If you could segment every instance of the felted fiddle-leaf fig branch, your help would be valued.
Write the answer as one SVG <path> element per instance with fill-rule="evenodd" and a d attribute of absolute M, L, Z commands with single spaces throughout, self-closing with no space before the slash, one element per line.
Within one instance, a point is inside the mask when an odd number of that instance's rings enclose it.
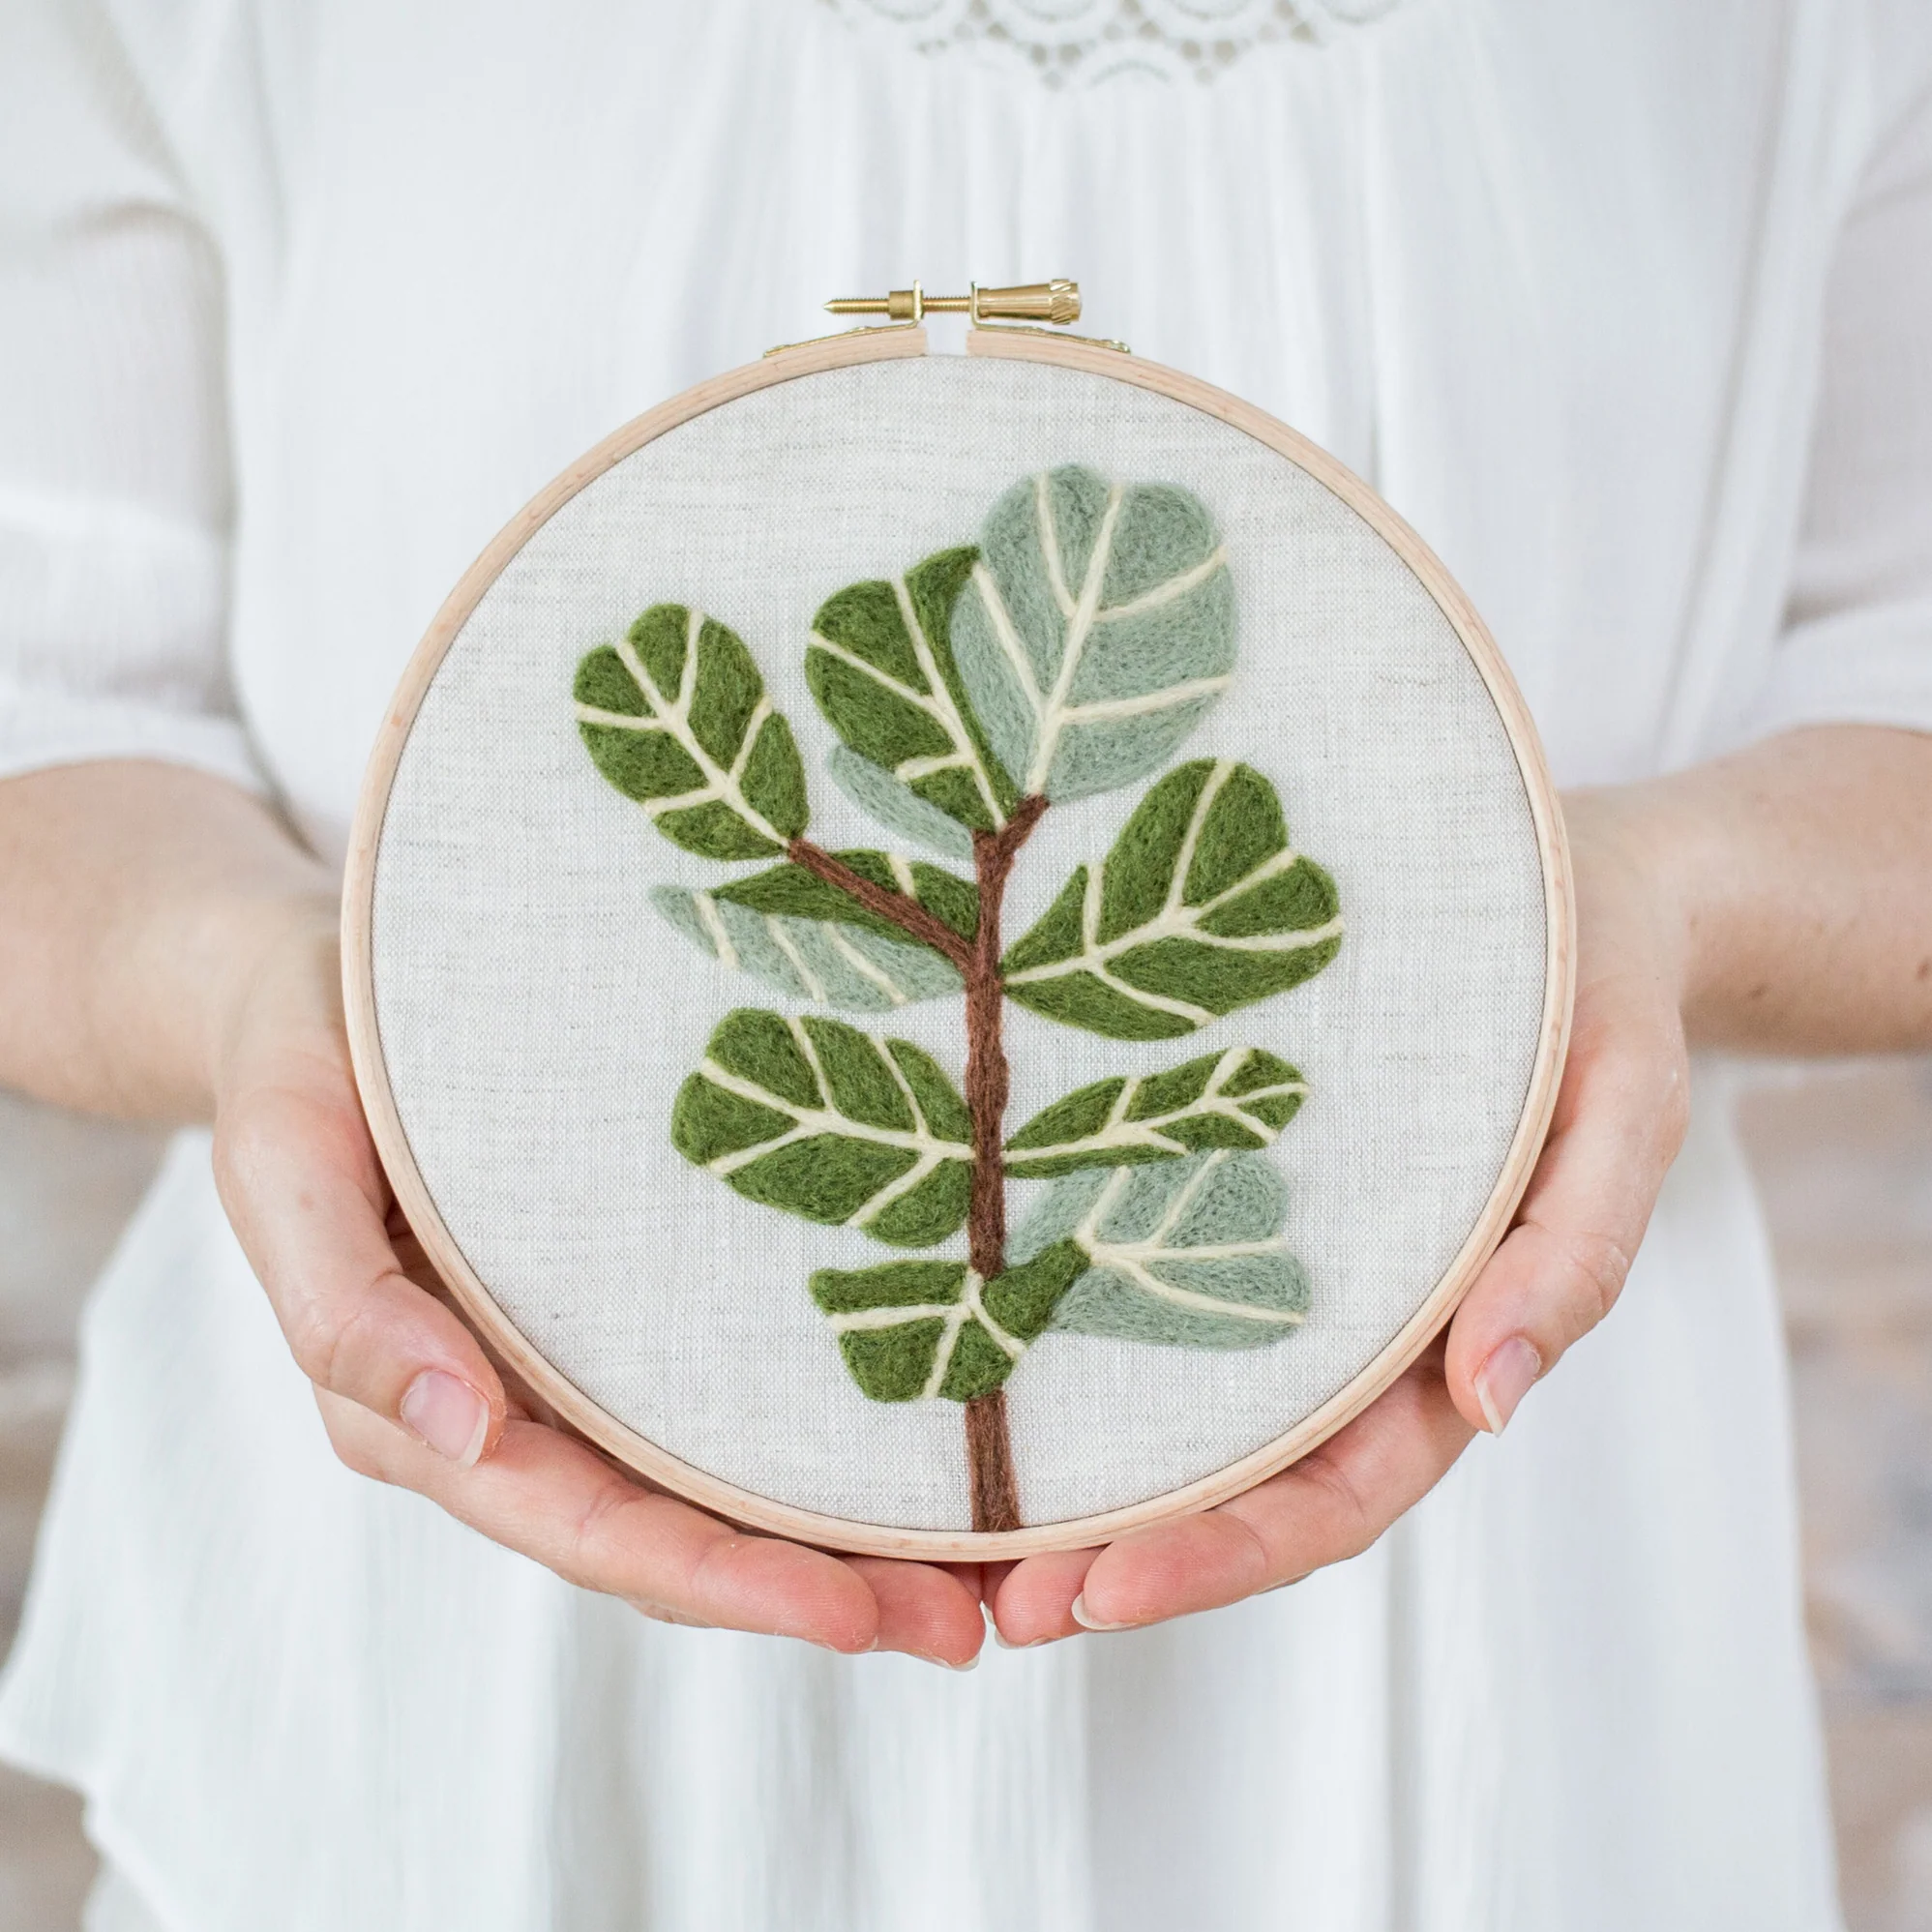
<path fill-rule="evenodd" d="M 1071 466 L 1019 482 L 994 504 L 976 543 L 931 554 L 897 579 L 856 582 L 824 601 L 804 652 L 806 684 L 840 742 L 826 761 L 836 785 L 882 825 L 972 875 L 893 851 L 826 849 L 808 838 L 809 799 L 796 742 L 738 635 L 685 605 L 658 604 L 578 666 L 577 720 L 596 767 L 674 843 L 703 858 L 766 865 L 709 886 L 655 888 L 658 911 L 706 954 L 811 1007 L 866 1012 L 962 995 L 962 1084 L 922 1049 L 823 1016 L 742 1008 L 721 1017 L 673 1105 L 669 1136 L 680 1153 L 751 1200 L 898 1248 L 936 1248 L 966 1231 L 966 1255 L 815 1271 L 809 1285 L 858 1388 L 878 1402 L 948 1400 L 964 1405 L 973 1528 L 1008 1531 L 1023 1522 L 1003 1395 L 1012 1369 L 1049 1332 L 1219 1350 L 1265 1346 L 1293 1330 L 1307 1310 L 1308 1282 L 1282 1236 L 1287 1189 L 1265 1151 L 1300 1107 L 1307 1087 L 1297 1069 L 1265 1048 L 1235 1043 L 1158 1072 L 1099 1079 L 1055 1102 L 1007 1138 L 1006 1001 L 1098 1035 L 1143 1041 L 1183 1036 L 1302 982 L 1334 958 L 1343 929 L 1333 879 L 1292 844 L 1275 787 L 1248 764 L 1204 758 L 1177 766 L 1151 785 L 1099 865 L 1081 864 L 1035 925 L 1008 949 L 1000 936 L 1005 891 L 1021 848 L 1053 805 L 1133 784 L 1163 766 L 1231 680 L 1235 604 L 1224 549 L 1204 505 L 1176 486 L 1116 484 Z M 1035 1183 L 1041 1194 L 1009 1240 L 1008 1189 Z"/>

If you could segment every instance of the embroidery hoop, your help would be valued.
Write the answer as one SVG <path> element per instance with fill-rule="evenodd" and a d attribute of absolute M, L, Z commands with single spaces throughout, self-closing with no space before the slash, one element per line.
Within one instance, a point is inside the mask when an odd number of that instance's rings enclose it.
<path fill-rule="evenodd" d="M 998 1531 L 876 1525 L 774 1500 L 695 1466 L 620 1421 L 568 1380 L 507 1315 L 453 1236 L 413 1155 L 381 1043 L 372 934 L 379 842 L 404 747 L 431 685 L 467 620 L 532 536 L 589 485 L 664 434 L 761 389 L 869 364 L 927 355 L 927 332 L 918 327 L 870 329 L 790 347 L 694 387 L 619 429 L 568 468 L 507 525 L 455 587 L 409 662 L 372 751 L 352 828 L 342 903 L 346 1030 L 370 1127 L 400 1204 L 427 1255 L 484 1341 L 572 1428 L 646 1480 L 750 1529 L 853 1553 L 935 1560 L 982 1560 L 1090 1546 L 1165 1519 L 1213 1506 L 1252 1487 L 1316 1447 L 1382 1395 L 1434 1339 L 1508 1228 L 1549 1127 L 1567 1044 L 1574 978 L 1574 909 L 1561 815 L 1531 720 L 1505 664 L 1475 610 L 1427 546 L 1384 502 L 1334 459 L 1261 410 L 1192 376 L 1094 344 L 1011 329 L 969 330 L 966 354 L 1077 372 L 1153 392 L 1230 426 L 1302 469 L 1356 514 L 1401 558 L 1447 621 L 1479 675 L 1514 757 L 1533 826 L 1545 908 L 1543 992 L 1532 1065 L 1520 1115 L 1488 1200 L 1452 1262 L 1396 1333 L 1347 1383 L 1271 1441 L 1211 1472 L 1121 1507 Z"/>

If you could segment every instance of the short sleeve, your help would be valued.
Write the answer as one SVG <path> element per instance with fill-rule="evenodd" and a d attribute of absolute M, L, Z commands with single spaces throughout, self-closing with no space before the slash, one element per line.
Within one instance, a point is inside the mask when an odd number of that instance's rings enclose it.
<path fill-rule="evenodd" d="M 1887 724 L 1932 730 L 1932 88 L 1924 88 L 1879 146 L 1841 235 L 1828 287 L 1818 409 L 1804 514 L 1783 630 L 1748 735 L 1820 723 Z"/>
<path fill-rule="evenodd" d="M 263 783 L 229 691 L 225 649 L 230 489 L 223 369 L 221 262 L 170 163 L 138 75 L 104 16 L 80 0 L 11 0 L 0 8 L 0 776 L 78 760 L 143 756 L 191 764 L 257 790 Z"/>

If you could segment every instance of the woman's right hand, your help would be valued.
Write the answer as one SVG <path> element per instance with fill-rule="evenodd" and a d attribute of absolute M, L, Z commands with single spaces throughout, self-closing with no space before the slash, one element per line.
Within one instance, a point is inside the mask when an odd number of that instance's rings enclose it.
<path fill-rule="evenodd" d="M 350 1066 L 341 1002 L 337 907 L 317 899 L 275 907 L 236 981 L 216 1048 L 215 1172 L 224 1207 L 316 1397 L 335 1452 L 357 1472 L 418 1492 L 476 1530 L 584 1588 L 619 1596 L 656 1620 L 794 1636 L 841 1652 L 897 1650 L 961 1669 L 976 1658 L 984 1634 L 977 1570 L 833 1555 L 732 1527 L 621 1474 L 597 1452 L 541 1418 L 540 1405 L 503 1380 L 428 1268 L 396 1209 L 362 1112 Z"/>

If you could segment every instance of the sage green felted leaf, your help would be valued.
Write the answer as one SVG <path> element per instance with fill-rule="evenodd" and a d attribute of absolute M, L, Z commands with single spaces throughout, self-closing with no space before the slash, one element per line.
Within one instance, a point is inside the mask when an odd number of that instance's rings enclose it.
<path fill-rule="evenodd" d="M 1203 760 L 1181 765 L 1154 785 L 1131 817 L 1096 877 L 1083 865 L 1036 925 L 1008 950 L 1003 963 L 1007 993 L 1015 1001 L 1063 1022 L 1115 1038 L 1144 1039 L 1182 1036 L 1234 1010 L 1291 988 L 1322 969 L 1339 950 L 1343 928 L 1334 881 L 1323 869 L 1293 848 L 1273 785 L 1246 764 Z"/>
<path fill-rule="evenodd" d="M 1281 1176 L 1263 1154 L 1215 1149 L 1175 1162 L 1074 1173 L 1055 1182 L 1011 1239 L 1010 1252 L 1022 1265 L 1072 1245 L 1090 1264 L 1056 1301 L 1049 1325 L 1055 1330 L 1202 1348 L 1242 1349 L 1273 1343 L 1304 1320 L 1309 1298 L 1305 1273 L 1280 1235 L 1287 1196 Z"/>
<path fill-rule="evenodd" d="M 884 1402 L 937 1396 L 963 1403 L 999 1386 L 1029 1344 L 1046 1328 L 1061 1296 L 1087 1265 L 1086 1256 L 1072 1245 L 1061 1242 L 987 1285 L 963 1262 L 896 1263 L 855 1271 L 818 1270 L 810 1279 L 814 1300 L 829 1316 L 850 1373 L 866 1395 Z"/>
<path fill-rule="evenodd" d="M 727 966 L 742 969 L 796 998 L 844 1011 L 880 1011 L 959 993 L 963 985 L 957 970 L 940 955 L 903 936 L 888 939 L 872 931 L 830 920 L 805 920 L 758 912 L 718 893 L 665 886 L 652 889 L 651 900 L 663 915 L 703 950 Z"/>
<path fill-rule="evenodd" d="M 1238 1047 L 1191 1060 L 1162 1074 L 1107 1080 L 1082 1088 L 1040 1113 L 1006 1143 L 1006 1172 L 1017 1178 L 1045 1178 L 1093 1167 L 1114 1167 L 1178 1158 L 1212 1147 L 1251 1149 L 1267 1145 L 1298 1109 L 1307 1087 L 1296 1068 L 1264 1050 Z"/>
<path fill-rule="evenodd" d="M 950 961 L 805 867 L 788 862 L 709 891 L 663 886 L 650 895 L 659 911 L 705 952 L 805 1000 L 845 1010 L 877 1011 L 957 993 L 963 985 Z M 977 887 L 934 865 L 875 851 L 851 850 L 835 854 L 847 867 L 872 882 L 913 899 L 968 940 L 978 926 Z"/>
<path fill-rule="evenodd" d="M 663 604 L 645 610 L 618 642 L 599 646 L 580 661 L 575 678 L 576 710 L 581 736 L 597 768 L 620 792 L 643 805 L 659 830 L 678 846 L 706 857 L 732 861 L 771 855 L 803 831 L 809 817 L 803 769 L 788 725 L 770 705 L 756 663 L 734 632 L 682 605 Z"/>
<path fill-rule="evenodd" d="M 970 829 L 997 829 L 1018 798 L 1012 780 L 991 750 L 964 688 L 949 639 L 950 611 L 972 569 L 976 551 L 962 548 L 931 555 L 897 580 L 853 583 L 826 601 L 816 615 L 805 664 L 807 682 L 826 718 L 853 756 L 876 769 L 883 786 L 859 778 L 877 798 L 890 798 L 882 787 L 896 785 L 940 814 Z M 840 782 L 852 786 L 849 767 Z"/>
<path fill-rule="evenodd" d="M 835 747 L 826 758 L 826 770 L 842 790 L 885 828 L 946 856 L 971 861 L 972 855 L 971 834 L 964 825 L 925 800 L 881 768 L 842 746 Z"/>
<path fill-rule="evenodd" d="M 969 1116 L 954 1086 L 928 1055 L 904 1040 L 880 1044 L 843 1023 L 811 1015 L 800 1020 L 753 1008 L 728 1014 L 711 1035 L 702 1068 L 685 1081 L 672 1110 L 671 1140 L 678 1151 L 747 1197 L 824 1224 L 854 1226 L 894 1246 L 930 1246 L 957 1231 L 966 1219 L 972 1154 Z"/>
<path fill-rule="evenodd" d="M 953 607 L 951 639 L 964 683 L 994 750 L 1024 792 L 1064 801 L 1125 786 L 1163 765 L 1229 682 L 1235 655 L 1235 600 L 1219 536 L 1204 506 L 1186 490 L 1168 485 L 1111 486 L 1093 471 L 1072 465 L 1031 477 L 1002 494 L 987 518 L 969 584 Z"/>

